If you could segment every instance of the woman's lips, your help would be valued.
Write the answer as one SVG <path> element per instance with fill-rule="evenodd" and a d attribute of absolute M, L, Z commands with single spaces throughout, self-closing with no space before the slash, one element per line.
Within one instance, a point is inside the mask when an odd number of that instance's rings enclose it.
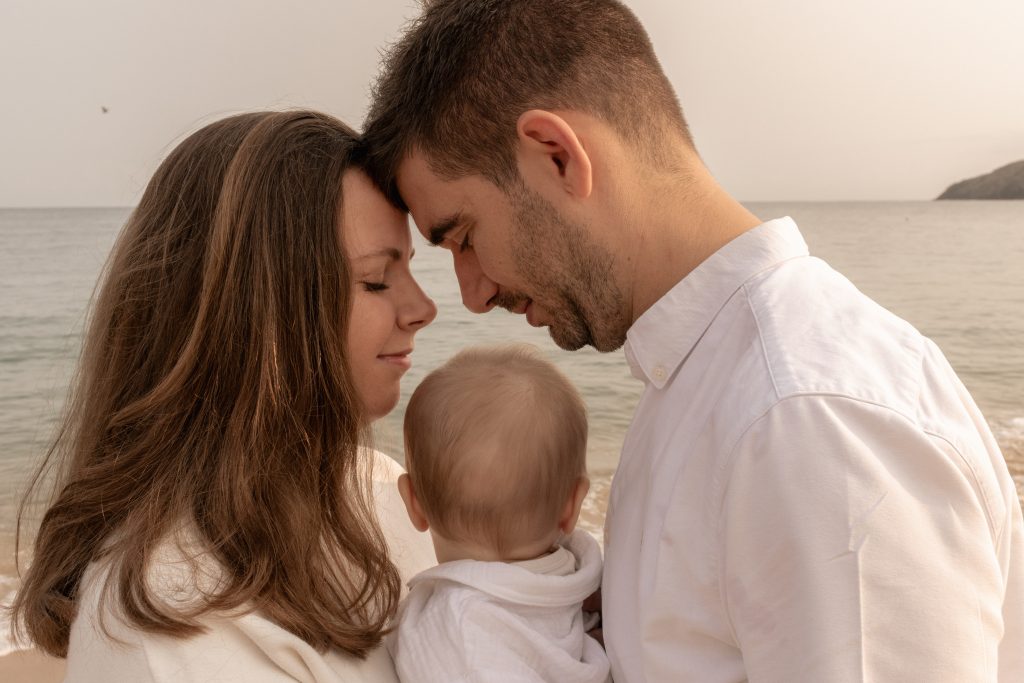
<path fill-rule="evenodd" d="M 378 359 L 408 370 L 411 366 L 411 359 L 410 355 L 413 351 L 410 350 L 392 354 L 383 354 L 378 356 Z"/>

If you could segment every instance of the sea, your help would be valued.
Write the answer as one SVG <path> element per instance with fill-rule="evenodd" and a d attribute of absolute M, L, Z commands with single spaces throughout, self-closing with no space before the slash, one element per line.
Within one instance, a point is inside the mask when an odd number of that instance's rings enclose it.
<path fill-rule="evenodd" d="M 751 203 L 747 207 L 764 220 L 790 215 L 798 222 L 813 254 L 825 259 L 868 295 L 921 330 L 940 346 L 982 409 L 1002 449 L 1021 494 L 1024 489 L 1024 201 L 959 201 L 955 202 Z M 0 601 L 8 602 L 19 586 L 14 551 L 16 510 L 28 480 L 53 436 L 77 358 L 87 308 L 114 239 L 129 214 L 129 208 L 52 209 L 0 209 Z M 465 345 L 520 341 L 536 345 L 575 381 L 587 401 L 591 423 L 588 464 L 593 484 L 580 523 L 599 537 L 609 490 L 623 438 L 643 386 L 630 373 L 622 352 L 601 354 L 589 349 L 571 353 L 558 350 L 544 331 L 530 328 L 522 317 L 498 311 L 482 316 L 470 314 L 463 307 L 448 252 L 427 247 L 419 238 L 412 271 L 440 309 L 436 322 L 418 335 L 413 367 L 405 377 L 400 407 L 376 426 L 376 446 L 402 460 L 400 429 L 403 405 L 422 376 Z M 14 649 L 5 620 L 0 623 L 0 655 Z M 22 566 L 31 560 L 30 543 L 23 544 L 19 560 Z"/>

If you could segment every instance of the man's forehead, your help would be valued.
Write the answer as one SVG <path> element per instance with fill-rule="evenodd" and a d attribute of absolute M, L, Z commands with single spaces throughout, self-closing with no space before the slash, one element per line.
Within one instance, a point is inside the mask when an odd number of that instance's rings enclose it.
<path fill-rule="evenodd" d="M 434 171 L 430 158 L 426 153 L 418 149 L 413 149 L 401 159 L 396 170 L 396 182 L 400 185 L 419 185 L 426 181 L 443 182 L 442 178 Z"/>
<path fill-rule="evenodd" d="M 458 183 L 442 178 L 430 166 L 429 160 L 424 153 L 414 151 L 405 157 L 399 165 L 396 175 L 396 182 L 403 200 L 410 210 L 420 232 L 433 243 L 438 243 L 443 237 L 442 233 L 454 227 L 456 223 L 464 217 L 468 209 L 466 193 L 461 190 Z"/>

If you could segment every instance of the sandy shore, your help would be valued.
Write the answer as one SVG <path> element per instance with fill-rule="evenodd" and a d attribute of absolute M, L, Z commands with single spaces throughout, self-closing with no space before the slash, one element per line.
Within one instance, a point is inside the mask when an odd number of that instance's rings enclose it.
<path fill-rule="evenodd" d="M 0 657 L 0 681 L 7 683 L 60 683 L 63 679 L 65 668 L 64 660 L 50 657 L 34 650 L 16 652 Z"/>

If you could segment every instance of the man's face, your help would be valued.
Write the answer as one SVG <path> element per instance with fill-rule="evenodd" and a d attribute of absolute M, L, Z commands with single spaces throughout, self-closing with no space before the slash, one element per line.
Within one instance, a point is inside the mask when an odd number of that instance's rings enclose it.
<path fill-rule="evenodd" d="M 566 350 L 576 350 L 588 344 L 603 352 L 621 347 L 629 323 L 622 294 L 615 281 L 612 255 L 595 241 L 587 225 L 569 221 L 537 193 L 522 185 L 507 194 L 479 175 L 449 181 L 435 174 L 422 154 L 414 153 L 401 164 L 397 179 L 399 190 L 423 236 L 429 241 L 451 251 L 465 307 L 480 314 L 498 307 L 526 316 L 532 326 L 547 326 L 554 342 Z"/>

